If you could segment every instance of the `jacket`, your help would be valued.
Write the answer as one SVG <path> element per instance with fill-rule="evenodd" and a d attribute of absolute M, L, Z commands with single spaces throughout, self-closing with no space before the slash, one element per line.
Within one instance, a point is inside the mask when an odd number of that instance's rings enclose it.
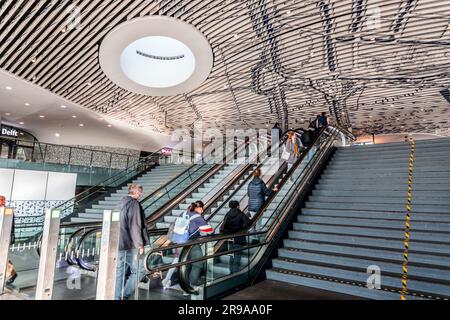
<path fill-rule="evenodd" d="M 144 211 L 138 200 L 135 199 L 129 196 L 125 196 L 117 206 L 121 213 L 119 247 L 120 251 L 135 249 L 149 244 L 149 240 L 145 222 L 145 216 Z"/>
<path fill-rule="evenodd" d="M 189 228 L 189 240 L 194 240 L 198 238 L 203 235 L 206 229 L 206 233 L 213 233 L 214 230 L 212 228 L 200 214 L 199 216 L 190 221 Z M 187 213 L 190 218 L 194 215 L 198 215 L 198 213 L 189 211 Z"/>
<path fill-rule="evenodd" d="M 290 156 L 288 160 L 286 161 L 290 164 L 294 164 L 299 158 L 300 154 L 302 150 L 303 145 L 301 141 L 297 135 L 296 137 L 296 141 L 298 153 L 296 156 L 295 151 L 295 149 L 294 144 L 291 139 L 288 139 L 286 143 L 286 151 L 290 153 Z"/>
<path fill-rule="evenodd" d="M 248 210 L 252 212 L 257 212 L 262 207 L 266 200 L 266 197 L 268 197 L 273 193 L 264 183 L 259 177 L 255 177 L 250 183 L 248 187 Z"/>
<path fill-rule="evenodd" d="M 224 219 L 223 223 L 221 227 L 221 232 L 225 234 L 231 234 L 240 232 L 245 230 L 250 227 L 252 223 L 248 216 L 239 209 L 231 209 L 227 214 Z"/>

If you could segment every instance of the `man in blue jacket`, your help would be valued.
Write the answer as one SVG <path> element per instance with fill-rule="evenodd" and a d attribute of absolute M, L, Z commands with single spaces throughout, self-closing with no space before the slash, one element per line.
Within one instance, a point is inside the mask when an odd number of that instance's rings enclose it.
<path fill-rule="evenodd" d="M 148 234 L 146 228 L 144 211 L 139 201 L 143 192 L 143 187 L 138 184 L 129 184 L 129 194 L 121 200 L 118 206 L 121 213 L 119 247 L 119 251 L 117 264 L 116 283 L 116 291 L 115 295 L 116 300 L 128 300 L 134 293 L 138 277 L 137 263 L 140 255 L 144 254 L 144 247 L 149 244 Z"/>

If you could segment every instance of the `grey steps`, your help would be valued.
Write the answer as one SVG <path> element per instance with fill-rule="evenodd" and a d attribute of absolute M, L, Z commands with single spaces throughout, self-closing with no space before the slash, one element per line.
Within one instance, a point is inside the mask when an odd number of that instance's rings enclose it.
<path fill-rule="evenodd" d="M 407 181 L 408 175 L 409 177 L 409 172 L 385 172 L 381 170 L 377 172 L 362 172 L 358 173 L 357 178 L 360 179 L 369 179 L 373 178 L 374 179 L 378 178 L 399 179 L 403 178 Z M 414 171 L 414 178 L 428 178 L 426 177 L 435 178 L 450 178 L 450 172 L 418 172 Z M 336 179 L 349 179 L 349 177 L 356 177 L 352 173 L 346 172 L 336 171 L 332 173 L 326 171 L 326 177 Z"/>
<path fill-rule="evenodd" d="M 404 246 L 403 241 L 399 241 L 398 239 L 385 239 L 381 238 L 360 236 L 342 235 L 334 235 L 330 234 L 324 237 L 324 234 L 313 233 L 294 231 L 289 231 L 289 238 L 293 240 L 312 242 L 336 244 L 341 244 L 351 246 L 381 248 L 404 251 Z M 450 247 L 446 244 L 442 244 L 421 242 L 414 239 L 410 241 L 409 249 L 412 254 L 417 253 L 432 253 L 450 255 Z"/>
<path fill-rule="evenodd" d="M 401 230 L 405 229 L 405 225 L 404 221 L 383 219 L 371 219 L 351 218 L 341 217 L 343 218 L 333 217 L 311 216 L 301 216 L 298 218 L 299 222 L 313 224 L 333 225 L 367 227 L 386 229 L 396 229 Z M 415 221 L 413 227 L 415 231 L 427 231 L 447 233 L 450 235 L 450 223 L 434 222 L 423 222 Z"/>
<path fill-rule="evenodd" d="M 337 234 L 365 236 L 389 238 L 397 239 L 401 242 L 404 238 L 404 231 L 384 229 L 380 234 L 380 229 L 363 227 L 341 226 L 335 226 L 311 224 L 297 223 L 293 224 L 293 229 L 298 231 L 313 232 L 323 233 L 325 238 L 329 234 Z M 434 233 L 427 231 L 414 231 L 414 239 L 424 241 L 450 244 L 450 235 L 438 233 Z"/>
<path fill-rule="evenodd" d="M 333 244 L 300 241 L 289 239 L 284 240 L 285 248 L 291 248 L 313 252 L 318 252 L 343 255 L 350 257 L 361 257 L 385 260 L 386 261 L 395 261 L 402 265 L 403 261 L 403 251 L 396 251 L 377 248 L 378 249 L 371 248 L 357 247 L 353 245 Z M 438 256 L 430 254 L 415 253 L 409 257 L 409 263 L 426 266 L 432 265 L 433 267 L 448 268 L 450 267 L 450 257 L 442 256 Z"/>
<path fill-rule="evenodd" d="M 404 237 L 409 166 L 410 144 L 401 144 L 380 146 L 339 148 L 330 162 L 297 219 L 278 253 L 279 258 L 272 261 L 274 268 L 266 272 L 269 279 L 288 282 L 373 299 L 399 299 L 400 295 L 404 245 Z M 417 297 L 409 295 L 408 299 L 435 297 L 448 298 L 450 294 L 450 172 L 450 139 L 421 142 L 416 144 L 409 252 L 409 290 L 418 293 Z M 382 285 L 387 286 L 385 291 L 370 290 L 364 287 L 368 278 L 367 269 L 370 265 L 380 266 L 382 273 Z"/>
<path fill-rule="evenodd" d="M 329 209 L 347 209 L 351 210 L 358 209 L 362 209 L 361 204 L 349 203 L 339 203 L 317 202 L 306 202 L 306 208 Z M 450 214 L 450 210 L 449 206 L 425 205 L 417 204 L 413 204 L 411 212 L 446 213 Z M 370 204 L 370 210 L 375 211 L 398 212 L 404 212 L 406 209 L 406 203 L 397 205 L 395 204 Z"/>
<path fill-rule="evenodd" d="M 396 293 L 378 290 L 371 290 L 363 286 L 358 286 L 342 283 L 311 278 L 312 277 L 303 277 L 288 273 L 282 273 L 275 269 L 266 270 L 267 279 L 277 281 L 309 287 L 321 289 L 364 298 L 368 299 L 389 300 L 399 300 L 399 294 Z"/>
<path fill-rule="evenodd" d="M 339 197 L 325 196 L 313 196 L 309 197 L 309 201 L 314 202 L 322 202 L 345 203 L 353 203 L 372 204 L 376 203 L 393 204 L 405 204 L 407 197 L 406 198 L 407 192 L 403 196 L 397 197 L 388 197 L 382 198 L 372 197 L 344 196 Z M 450 197 L 446 198 L 430 198 L 417 196 L 417 197 L 412 198 L 412 204 L 419 204 L 423 205 L 427 204 L 434 205 L 444 205 L 450 206 Z"/>
<path fill-rule="evenodd" d="M 366 191 L 377 191 L 381 190 L 388 191 L 402 191 L 407 190 L 408 186 L 408 181 L 406 177 L 405 178 L 406 183 L 402 184 L 386 181 L 385 185 L 379 184 L 362 185 L 354 184 L 342 184 L 338 185 L 331 183 L 323 184 L 325 183 L 319 183 L 316 187 L 317 190 L 325 190 L 330 191 L 334 190 L 351 191 L 359 191 L 363 190 Z M 450 185 L 429 183 L 429 184 L 422 183 L 422 184 L 413 184 L 413 190 L 418 191 L 450 191 Z"/>
<path fill-rule="evenodd" d="M 300 263 L 296 263 L 279 260 L 274 260 L 273 264 L 275 268 L 282 268 L 295 271 L 318 275 L 325 277 L 330 277 L 344 279 L 347 281 L 352 281 L 360 283 L 366 283 L 368 277 L 367 273 L 363 271 L 357 271 L 333 268 L 323 266 Z M 448 297 L 450 292 L 450 286 L 446 285 L 430 283 L 410 279 L 408 282 L 408 290 L 424 293 L 433 293 Z M 385 287 L 401 290 L 401 278 L 383 275 L 381 285 Z"/>
<path fill-rule="evenodd" d="M 319 196 L 334 197 L 338 196 L 349 197 L 371 197 L 378 198 L 376 197 L 387 198 L 391 197 L 396 198 L 402 198 L 402 196 L 405 201 L 407 194 L 407 189 L 394 191 L 392 190 L 388 191 L 384 190 L 372 190 L 369 194 L 367 191 L 361 190 L 362 185 L 358 190 L 341 190 L 337 188 L 320 188 L 313 191 L 312 196 Z M 412 195 L 414 199 L 441 199 L 448 196 L 449 192 L 444 190 L 438 191 L 433 191 L 413 190 Z"/>
<path fill-rule="evenodd" d="M 406 214 L 401 212 L 384 212 L 380 211 L 348 210 L 340 210 L 318 209 L 307 209 L 302 209 L 303 216 L 317 216 L 330 217 L 355 218 L 380 219 L 394 220 L 405 221 Z M 450 214 L 420 213 L 416 213 L 411 216 L 411 221 L 415 222 L 416 221 L 443 222 L 450 223 Z"/>

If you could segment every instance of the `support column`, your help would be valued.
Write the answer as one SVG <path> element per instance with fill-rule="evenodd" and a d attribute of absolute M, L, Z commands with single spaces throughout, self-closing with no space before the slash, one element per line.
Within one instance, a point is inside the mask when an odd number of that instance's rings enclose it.
<path fill-rule="evenodd" d="M 105 210 L 104 212 L 100 253 L 97 283 L 97 287 L 96 300 L 114 300 L 115 298 L 116 275 L 118 251 L 119 247 L 120 225 L 120 212 Z"/>
<path fill-rule="evenodd" d="M 35 300 L 52 300 L 54 280 L 58 247 L 58 243 L 60 227 L 60 210 L 52 209 L 47 209 L 45 219 L 43 232 L 39 266 L 38 275 Z"/>

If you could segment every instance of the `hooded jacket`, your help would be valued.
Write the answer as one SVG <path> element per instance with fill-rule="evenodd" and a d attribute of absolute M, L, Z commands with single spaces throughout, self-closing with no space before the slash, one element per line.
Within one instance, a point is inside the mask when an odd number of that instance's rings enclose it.
<path fill-rule="evenodd" d="M 251 221 L 248 216 L 239 209 L 235 208 L 229 211 L 225 217 L 220 231 L 225 234 L 231 234 L 240 232 L 245 230 L 251 226 Z"/>
<path fill-rule="evenodd" d="M 149 240 L 145 222 L 145 216 L 144 211 L 138 200 L 135 199 L 129 196 L 125 196 L 120 202 L 117 207 L 121 213 L 120 229 L 119 248 L 120 251 L 135 249 L 149 244 Z"/>
<path fill-rule="evenodd" d="M 250 183 L 248 187 L 248 210 L 252 212 L 256 212 L 262 207 L 266 200 L 266 197 L 268 197 L 273 193 L 264 183 L 259 177 L 255 177 Z"/>

